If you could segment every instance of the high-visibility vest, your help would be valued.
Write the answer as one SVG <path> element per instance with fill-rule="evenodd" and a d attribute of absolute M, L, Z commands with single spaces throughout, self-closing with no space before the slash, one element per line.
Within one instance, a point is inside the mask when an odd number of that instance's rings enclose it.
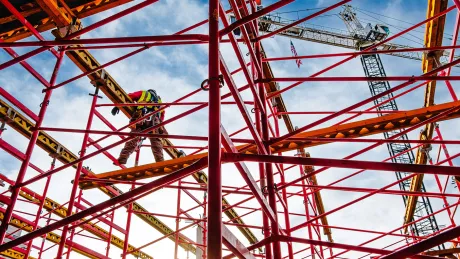
<path fill-rule="evenodd" d="M 142 91 L 142 95 L 141 96 L 137 102 L 140 103 L 162 103 L 162 101 L 160 97 L 158 96 L 159 97 L 152 96 L 152 94 L 148 91 Z M 159 110 L 162 107 L 160 106 L 146 106 L 147 110 L 148 109 L 152 109 L 155 111 Z M 137 106 L 138 111 L 139 110 L 144 108 L 145 106 Z M 165 112 L 163 111 L 159 112 L 161 113 Z"/>

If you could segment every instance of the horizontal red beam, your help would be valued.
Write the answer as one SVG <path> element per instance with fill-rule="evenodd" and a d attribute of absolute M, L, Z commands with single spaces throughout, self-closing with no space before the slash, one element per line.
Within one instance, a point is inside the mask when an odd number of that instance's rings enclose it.
<path fill-rule="evenodd" d="M 129 136 L 152 137 L 160 138 L 177 139 L 187 140 L 204 141 L 208 141 L 208 137 L 196 136 L 177 135 L 165 134 L 155 134 L 145 133 L 123 132 L 106 131 L 96 130 L 87 130 L 75 129 L 59 128 L 41 127 L 37 130 L 50 131 L 60 132 L 77 133 L 84 133 L 97 134 L 108 135 Z M 251 144 L 255 142 L 249 139 L 233 138 L 232 137 L 232 141 L 239 143 L 244 143 Z"/>
<path fill-rule="evenodd" d="M 387 250 L 367 247 L 350 245 L 330 242 L 317 240 L 306 239 L 281 235 L 275 238 L 277 239 L 286 242 L 302 243 L 305 244 L 323 246 L 331 248 L 343 249 L 356 251 L 363 252 L 378 254 L 383 255 L 387 255 L 391 253 L 391 251 Z M 422 255 L 415 255 L 410 258 L 425 259 L 435 259 L 435 258 L 439 259 L 439 257 L 434 257 Z M 400 258 L 405 258 L 403 257 L 397 257 Z"/>
<path fill-rule="evenodd" d="M 88 44 L 103 44 L 124 43 L 141 42 L 145 43 L 149 42 L 164 41 L 162 42 L 170 41 L 191 40 L 208 41 L 209 38 L 208 35 L 200 34 L 183 34 L 179 35 L 168 35 L 146 36 L 123 37 L 111 38 L 94 38 L 90 39 L 68 40 L 41 41 L 15 42 L 0 42 L 0 48 L 15 47 L 45 47 L 62 46 L 66 46 Z"/>
<path fill-rule="evenodd" d="M 277 9 L 290 3 L 296 1 L 294 0 L 281 0 L 277 2 L 264 8 L 263 9 L 248 15 L 231 24 L 225 28 L 220 31 L 219 32 L 219 36 L 221 37 L 231 32 L 235 29 L 251 21 L 269 13 Z"/>
<path fill-rule="evenodd" d="M 391 194 L 395 195 L 416 196 L 421 196 L 438 198 L 447 197 L 455 197 L 460 198 L 460 194 L 447 193 L 427 192 L 406 191 L 398 190 L 381 190 L 378 194 Z M 310 184 L 303 185 L 299 184 L 295 184 L 292 186 L 310 188 L 315 192 L 319 189 L 322 190 L 334 190 L 339 191 L 360 192 L 369 193 L 377 191 L 379 189 L 369 188 L 347 187 L 343 186 L 339 186 L 317 185 L 308 185 Z M 308 195 L 313 193 L 307 193 Z"/>
<path fill-rule="evenodd" d="M 292 164 L 301 165 L 322 166 L 344 168 L 357 169 L 378 170 L 395 172 L 394 171 L 432 174 L 460 176 L 460 167 L 423 165 L 377 162 L 354 160 L 339 159 L 298 157 L 286 156 L 262 155 L 223 153 L 223 161 L 230 162 L 239 162 L 243 161 L 254 162 Z"/>
<path fill-rule="evenodd" d="M 152 105 L 152 103 L 116 103 L 112 104 L 97 104 L 96 107 L 103 107 L 107 106 L 111 107 L 114 106 L 118 107 L 137 106 L 143 106 Z M 180 106 L 199 105 L 208 104 L 208 102 L 186 102 L 176 103 L 172 102 L 174 103 L 158 103 L 154 105 L 157 106 Z M 235 102 L 221 102 L 221 104 L 226 105 L 233 105 L 237 103 Z M 249 105 L 253 105 L 255 103 L 252 101 L 245 101 L 244 103 Z"/>
<path fill-rule="evenodd" d="M 416 81 L 435 80 L 452 81 L 456 81 L 460 80 L 460 76 L 388 76 L 384 77 L 284 77 L 265 79 L 260 79 L 255 81 L 262 83 L 277 82 L 360 82 L 383 81 L 409 81 L 411 82 Z"/>
<path fill-rule="evenodd" d="M 98 49 L 103 49 L 126 48 L 147 48 L 159 46 L 170 46 L 185 45 L 189 45 L 206 44 L 209 42 L 203 41 L 192 40 L 190 41 L 180 41 L 166 42 L 144 43 L 122 44 L 101 45 L 83 46 L 68 47 L 65 51 L 85 50 Z M 225 39 L 220 41 L 220 43 L 229 43 L 229 40 Z M 236 41 L 240 42 L 244 42 L 241 38 Z"/>
<path fill-rule="evenodd" d="M 398 139 L 370 139 L 364 138 L 360 139 L 354 138 L 288 138 L 289 140 L 296 141 L 300 141 L 323 142 L 331 143 L 336 142 L 340 142 L 363 143 L 373 143 L 377 142 L 386 143 L 402 143 L 423 144 L 460 144 L 460 140 L 412 140 L 402 139 L 404 140 Z"/>
<path fill-rule="evenodd" d="M 35 121 L 39 120 L 38 119 L 38 116 L 28 108 L 22 103 L 9 93 L 1 87 L 0 88 L 0 95 L 2 96 L 9 102 L 18 108 L 28 116 L 34 120 Z"/>
<path fill-rule="evenodd" d="M 460 236 L 460 225 L 451 229 L 445 231 L 439 234 L 402 249 L 385 256 L 381 259 L 387 259 L 412 258 L 417 258 L 414 255 L 422 252 Z M 438 258 L 440 257 L 435 257 Z"/>
<path fill-rule="evenodd" d="M 286 30 L 288 29 L 304 22 L 320 15 L 329 11 L 345 4 L 351 1 L 352 0 L 344 0 L 335 4 L 323 9 L 308 16 L 298 20 L 294 22 L 276 30 L 258 37 L 258 41 L 275 35 L 281 33 Z"/>
<path fill-rule="evenodd" d="M 337 112 L 338 111 L 306 111 L 302 112 L 298 111 L 300 112 L 278 112 L 275 114 L 280 115 L 309 115 L 328 114 L 333 114 Z M 344 113 L 347 114 L 383 114 L 392 113 L 405 112 L 401 110 L 394 111 L 388 110 L 390 111 L 351 111 Z"/>
<path fill-rule="evenodd" d="M 407 48 L 388 50 L 367 51 L 353 52 L 332 53 L 324 54 L 304 55 L 296 56 L 278 57 L 270 58 L 266 58 L 262 61 L 281 61 L 301 59 L 327 58 L 330 57 L 352 56 L 359 55 L 385 54 L 395 53 L 412 52 L 423 52 L 439 50 L 456 49 L 460 48 L 460 44 L 455 46 L 440 46 L 425 48 Z"/>

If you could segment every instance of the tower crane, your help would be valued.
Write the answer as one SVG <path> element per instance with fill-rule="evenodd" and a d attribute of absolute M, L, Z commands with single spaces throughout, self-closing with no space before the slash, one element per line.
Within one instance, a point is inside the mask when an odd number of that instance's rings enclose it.
<path fill-rule="evenodd" d="M 339 16 L 345 24 L 347 28 L 347 32 L 343 31 L 334 31 L 328 30 L 323 27 L 319 28 L 310 26 L 300 25 L 292 27 L 278 34 L 282 36 L 356 50 L 358 51 L 371 46 L 384 40 L 389 34 L 389 30 L 387 26 L 381 24 L 377 24 L 373 26 L 370 23 L 365 26 L 359 21 L 353 8 L 349 5 L 344 5 L 342 10 L 339 14 Z M 416 208 L 412 220 L 420 220 L 411 225 L 410 230 L 414 236 L 425 236 L 439 231 L 439 227 L 437 223 L 436 219 L 433 215 L 425 217 L 433 213 L 432 207 L 428 197 L 422 196 L 416 203 Z M 387 143 L 387 147 L 393 163 L 398 163 L 413 164 L 415 159 L 409 143 Z M 359 55 L 366 77 L 386 77 L 386 75 L 381 58 L 378 54 Z M 270 14 L 259 18 L 259 31 L 267 33 L 272 32 L 293 22 L 278 15 Z M 372 97 L 390 89 L 391 87 L 388 81 L 370 81 L 368 84 Z M 390 55 L 405 58 L 422 61 L 424 53 L 419 52 L 395 52 L 386 54 Z M 395 111 L 399 108 L 393 98 L 391 101 L 377 107 L 377 110 L 382 112 L 377 115 L 382 116 L 385 111 Z M 375 50 L 389 50 L 411 48 L 408 46 L 390 43 L 384 43 L 375 48 Z M 411 179 L 399 182 L 399 188 L 404 191 L 410 191 Z M 378 105 L 392 98 L 392 93 L 374 100 L 374 104 Z M 440 63 L 447 63 L 449 52 L 445 51 L 439 51 Z M 401 132 L 401 130 L 396 130 L 384 133 L 384 137 L 387 139 Z M 398 180 L 400 180 L 411 173 L 406 172 L 395 172 Z M 404 203 L 407 207 L 408 200 L 408 196 L 403 196 Z M 405 140 L 409 139 L 405 133 L 399 139 Z M 425 187 L 422 182 L 421 191 L 426 192 Z M 440 245 L 437 249 L 444 249 L 444 245 Z"/>

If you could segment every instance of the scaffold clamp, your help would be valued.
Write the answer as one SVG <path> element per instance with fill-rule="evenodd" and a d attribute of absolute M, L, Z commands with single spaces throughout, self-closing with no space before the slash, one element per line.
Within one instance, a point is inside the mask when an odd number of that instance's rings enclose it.
<path fill-rule="evenodd" d="M 50 102 L 48 99 L 46 102 L 45 102 L 40 103 L 40 105 L 38 106 L 42 107 L 44 103 L 45 103 L 46 106 L 48 106 Z"/>
<path fill-rule="evenodd" d="M 221 89 L 223 85 L 225 85 L 224 79 L 222 74 L 217 77 L 212 77 L 208 79 L 205 79 L 201 84 L 201 86 L 200 86 L 203 91 L 207 91 L 209 90 L 209 86 L 208 88 L 205 88 L 205 84 L 206 84 L 210 83 L 208 82 L 212 80 L 217 80 L 221 83 L 220 84 Z"/>

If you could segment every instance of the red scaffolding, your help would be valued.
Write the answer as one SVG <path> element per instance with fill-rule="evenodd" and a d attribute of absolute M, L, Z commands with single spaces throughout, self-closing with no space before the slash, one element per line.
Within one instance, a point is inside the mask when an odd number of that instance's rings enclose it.
<path fill-rule="evenodd" d="M 222 1 L 209 0 L 209 18 L 170 35 L 127 36 L 99 38 L 84 38 L 85 34 L 103 29 L 111 23 L 142 9 L 156 4 L 159 0 L 143 0 L 124 7 L 128 0 L 91 1 L 43 0 L 19 2 L 0 0 L 4 7 L 0 11 L 0 45 L 12 58 L 0 64 L 1 76 L 19 64 L 44 87 L 38 113 L 22 98 L 11 94 L 7 86 L 0 87 L 1 149 L 21 163 L 16 174 L 0 173 L 4 190 L 1 194 L 0 254 L 9 258 L 66 258 L 78 254 L 91 258 L 113 258 L 114 253 L 124 258 L 162 258 L 165 254 L 171 258 L 219 258 L 345 258 L 435 258 L 444 257 L 457 258 L 460 227 L 456 225 L 456 213 L 460 200 L 458 191 L 460 171 L 453 163 L 460 153 L 450 154 L 460 143 L 457 135 L 444 137 L 440 129 L 460 116 L 460 105 L 454 87 L 460 76 L 450 75 L 452 67 L 459 65 L 460 59 L 454 59 L 460 22 L 460 2 L 455 0 L 452 6 L 431 11 L 418 23 L 370 47 L 354 52 L 304 55 L 292 57 L 268 57 L 262 46 L 264 40 L 339 7 L 352 0 L 343 0 L 269 33 L 259 33 L 259 18 L 290 4 L 295 0 L 280 0 L 258 9 L 256 1 L 229 0 L 229 9 L 225 10 Z M 195 90 L 174 100 L 159 104 L 160 109 L 122 126 L 103 115 L 105 107 L 118 107 L 129 118 L 137 106 L 106 69 L 111 66 L 155 47 L 166 46 L 184 47 L 202 45 L 208 46 L 207 76 L 199 81 Z M 336 102 L 337 110 L 306 110 L 287 112 L 282 94 L 309 82 L 336 83 L 388 81 L 397 84 L 386 92 L 344 106 Z M 433 60 L 423 59 L 424 69 L 420 75 L 404 75 L 380 77 L 321 76 L 361 55 L 413 52 L 435 53 L 450 50 L 448 63 L 433 65 Z M 87 76 L 94 87 L 87 103 L 89 111 L 85 125 L 70 127 L 45 124 L 54 93 Z M 424 26 L 444 30 L 445 15 L 456 12 L 452 45 L 431 42 L 422 48 L 376 50 L 379 46 Z M 433 212 L 423 218 L 395 219 L 391 225 L 381 225 L 372 208 L 390 211 L 395 205 L 391 203 L 368 204 L 379 201 L 376 196 L 402 196 L 411 201 L 424 197 L 436 200 Z M 444 82 L 451 99 L 440 103 L 427 103 L 421 108 L 381 113 L 372 102 L 380 97 L 392 94 L 389 102 L 423 88 L 434 96 L 435 81 Z M 140 164 L 141 150 L 149 145 L 141 145 L 136 149 L 134 166 L 119 165 L 110 152 L 131 139 L 153 137 L 162 138 L 164 151 L 172 158 L 163 162 Z M 312 75 L 299 77 L 276 77 L 269 63 L 297 59 L 309 59 L 344 58 Z M 199 118 L 208 128 L 205 135 L 165 133 L 153 135 L 152 130 L 174 124 L 186 124 L 187 118 L 203 110 L 208 112 Z M 409 176 L 370 187 L 354 182 L 352 178 L 367 171 L 382 175 L 386 172 L 410 172 Z M 386 143 L 411 143 L 413 147 L 382 161 L 378 156 L 359 160 L 355 158 L 366 153 L 372 153 Z M 399 164 L 388 162 L 407 152 L 424 150 L 431 145 L 436 155 L 418 164 Z M 159 124 L 140 132 L 126 132 L 130 127 L 156 113 L 183 107 Z M 408 227 L 430 217 L 443 218 L 439 231 L 424 235 L 407 232 Z M 48 50 L 54 58 L 49 81 L 27 61 Z M 101 65 L 88 51 L 102 49 L 129 49 L 121 56 Z M 405 180 L 419 179 L 426 174 L 433 187 L 425 192 L 415 187 L 408 191 L 396 189 Z M 66 202 L 62 204 L 48 197 L 62 179 L 73 180 L 68 197 L 55 197 Z M 305 151 L 327 145 L 340 149 L 344 157 L 318 157 Z M 122 5 L 114 13 L 86 26 L 79 19 Z M 434 136 L 417 139 L 398 138 L 431 124 Z M 335 208 L 327 204 L 335 192 L 353 194 L 352 198 Z M 5 131 L 8 127 L 29 139 L 26 145 L 16 147 Z M 78 138 L 77 155 L 54 138 L 52 134 L 66 134 L 72 144 Z M 83 72 L 70 78 L 62 67 L 68 58 Z M 140 204 L 159 198 L 175 206 L 143 208 Z M 338 176 L 328 184 L 321 184 L 317 179 L 333 168 Z M 347 225 L 347 220 L 337 218 L 369 216 L 362 226 Z M 308 123 L 294 127 L 289 115 L 309 115 Z M 46 162 L 33 160 L 39 147 L 51 156 Z M 402 130 L 388 139 L 371 136 L 393 130 Z M 243 124 L 225 122 L 230 110 Z M 172 250 L 160 255 L 153 254 L 165 243 Z M 53 28 L 55 39 L 50 40 L 41 33 Z M 107 171 L 95 173 L 88 167 L 94 163 Z M 427 6 L 436 6 L 443 1 L 429 0 Z M 433 37 L 434 29 L 427 29 L 426 38 Z M 198 28 L 206 28 L 207 34 L 193 32 Z M 406 218 L 415 209 L 407 205 Z M 366 211 L 349 208 L 368 206 Z M 232 32 L 240 29 L 240 39 Z M 228 13 L 236 18 L 230 24 Z M 193 151 L 187 156 L 180 149 Z M 290 83 L 280 89 L 279 82 Z M 230 173 L 235 180 L 226 182 Z M 34 39 L 19 41 L 31 35 Z M 242 128 L 230 133 L 236 125 Z M 237 65 L 230 70 L 229 63 Z M 334 238 L 333 232 L 341 234 Z"/>

